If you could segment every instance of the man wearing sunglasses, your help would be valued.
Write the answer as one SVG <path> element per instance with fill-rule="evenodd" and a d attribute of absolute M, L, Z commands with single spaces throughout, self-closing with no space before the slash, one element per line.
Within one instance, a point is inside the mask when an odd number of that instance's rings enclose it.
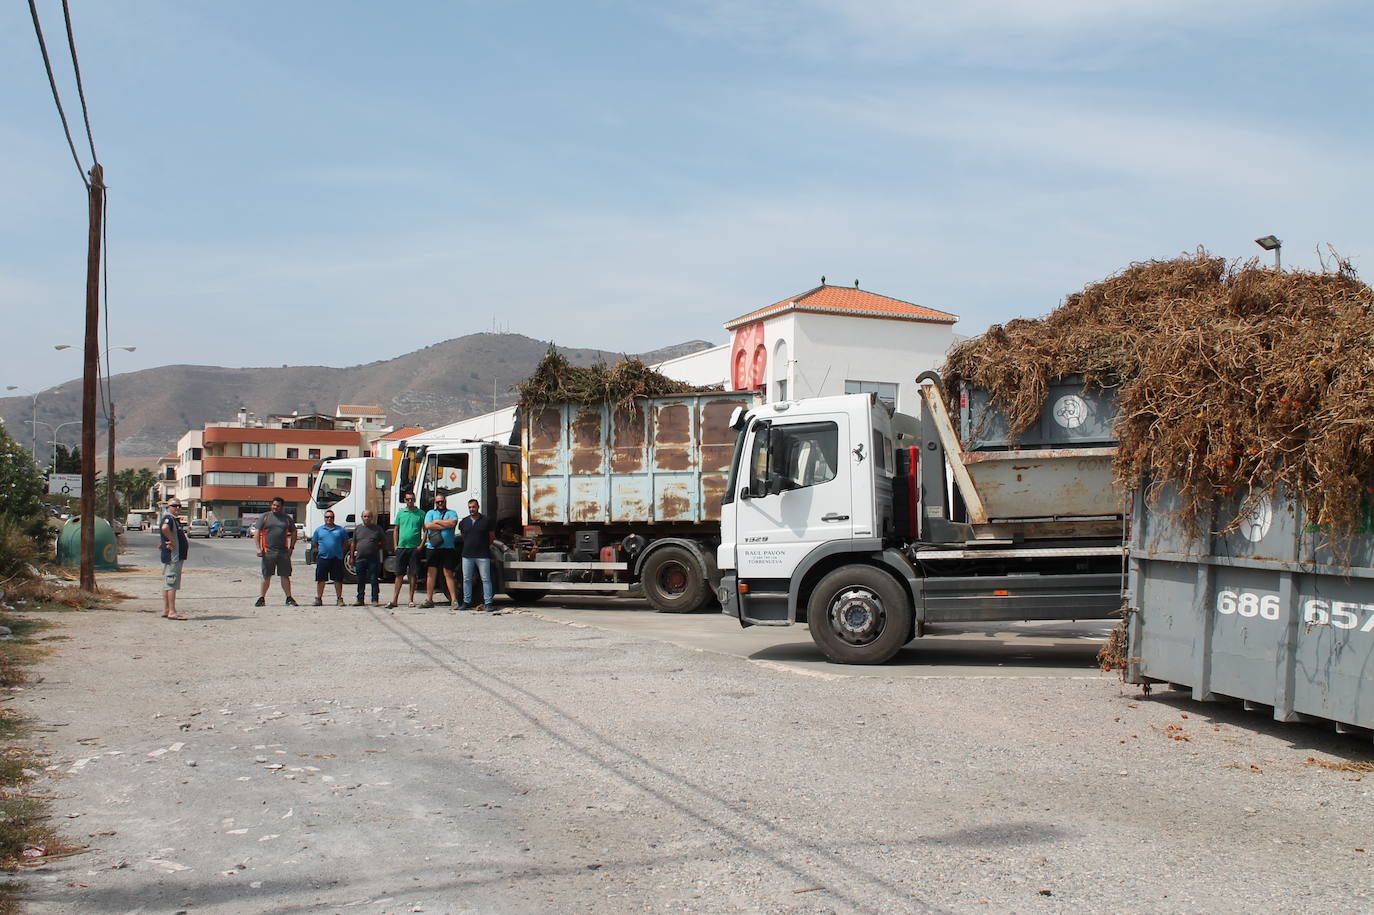
<path fill-rule="evenodd" d="M 438 571 L 442 569 L 451 605 L 455 604 L 457 594 L 455 572 L 458 561 L 458 554 L 455 530 L 459 521 L 457 513 L 447 508 L 446 495 L 436 494 L 433 509 L 425 515 L 427 574 L 426 600 L 420 606 L 428 609 L 434 607 L 434 593 Z"/>
<path fill-rule="evenodd" d="M 407 491 L 403 495 L 404 508 L 397 512 L 393 528 L 393 541 L 396 547 L 395 566 L 395 592 L 386 608 L 391 609 L 397 608 L 404 578 L 409 580 L 409 607 L 415 607 L 415 593 L 419 567 L 419 549 L 422 543 L 424 522 L 424 513 L 417 507 L 415 493 Z"/>

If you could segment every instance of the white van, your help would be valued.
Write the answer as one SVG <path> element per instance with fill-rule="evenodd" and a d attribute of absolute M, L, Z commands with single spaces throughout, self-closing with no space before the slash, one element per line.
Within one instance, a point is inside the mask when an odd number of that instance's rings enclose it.
<path fill-rule="evenodd" d="M 145 517 L 143 513 L 138 512 L 128 513 L 124 526 L 127 531 L 141 531 L 145 529 Z"/>

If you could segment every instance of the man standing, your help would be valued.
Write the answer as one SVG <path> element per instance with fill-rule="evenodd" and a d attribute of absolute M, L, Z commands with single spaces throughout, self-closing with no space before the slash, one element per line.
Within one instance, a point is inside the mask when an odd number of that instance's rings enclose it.
<path fill-rule="evenodd" d="M 455 531 L 459 520 L 456 512 L 447 509 L 446 497 L 441 494 L 435 497 L 434 508 L 425 515 L 426 546 L 428 562 L 427 585 L 427 596 L 421 607 L 434 608 L 434 593 L 437 572 L 442 568 L 451 605 L 456 603 L 456 584 L 454 572 L 457 562 Z"/>
<path fill-rule="evenodd" d="M 494 611 L 494 591 L 491 574 L 490 546 L 494 536 L 487 516 L 481 514 L 479 502 L 474 499 L 468 502 L 468 515 L 459 523 L 458 528 L 462 541 L 461 557 L 463 581 L 463 609 Z M 474 574 L 480 574 L 483 587 L 484 602 L 472 606 Z"/>
<path fill-rule="evenodd" d="M 181 585 L 182 567 L 189 551 L 189 540 L 181 525 L 179 517 L 181 505 L 175 498 L 169 502 L 159 522 L 160 540 L 160 558 L 163 565 L 164 585 L 163 595 L 164 599 L 163 619 L 186 620 L 176 609 L 176 595 Z"/>
<path fill-rule="evenodd" d="M 349 534 L 347 530 L 335 524 L 335 515 L 333 511 L 326 511 L 324 515 L 324 525 L 315 528 L 310 537 L 316 548 L 315 575 L 317 593 L 313 606 L 321 606 L 326 581 L 332 580 L 335 584 L 337 606 L 345 606 L 342 594 L 344 571 L 344 555 L 348 548 Z"/>
<path fill-rule="evenodd" d="M 371 605 L 379 606 L 379 588 L 382 556 L 387 530 L 374 522 L 372 511 L 364 509 L 361 514 L 361 522 L 354 530 L 348 546 L 353 557 L 357 584 L 356 600 L 354 606 L 364 606 L 365 585 L 371 584 Z"/>
<path fill-rule="evenodd" d="M 296 542 L 296 529 L 293 521 L 284 511 L 284 500 L 279 497 L 271 499 L 270 511 L 259 518 L 257 534 L 257 554 L 262 560 L 262 578 L 260 594 L 254 606 L 261 607 L 265 605 L 265 597 L 274 574 L 280 578 L 282 589 L 286 596 L 285 602 L 286 606 L 297 606 L 291 592 L 291 572 L 292 556 Z"/>
<path fill-rule="evenodd" d="M 416 505 L 416 498 L 413 492 L 404 492 L 403 497 L 405 507 L 397 513 L 393 532 L 396 549 L 395 566 L 395 588 L 393 598 L 386 608 L 393 609 L 398 605 L 403 578 L 409 578 L 409 607 L 415 607 L 415 594 L 419 563 L 418 551 L 422 544 L 424 515 Z"/>

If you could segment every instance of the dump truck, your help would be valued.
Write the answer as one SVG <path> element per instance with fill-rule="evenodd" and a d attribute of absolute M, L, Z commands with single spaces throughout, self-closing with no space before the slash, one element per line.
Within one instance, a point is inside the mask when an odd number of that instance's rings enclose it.
<path fill-rule="evenodd" d="M 962 386 L 957 420 L 946 404 L 940 377 L 929 371 L 918 378 L 922 402 L 920 417 L 897 413 L 868 393 L 741 407 L 730 422 L 739 435 L 721 512 L 719 602 L 742 626 L 807 624 L 813 639 L 832 662 L 882 664 L 933 623 L 1111 618 L 1122 607 L 1124 497 L 1112 479 L 1112 391 L 1087 390 L 1080 380 L 1064 379 L 1051 386 L 1039 424 L 1013 441 L 1006 433 L 1007 424 L 986 392 Z"/>
<path fill-rule="evenodd" d="M 405 490 L 416 493 L 418 507 L 428 511 L 440 493 L 462 518 L 469 499 L 479 500 L 497 535 L 491 549 L 495 589 L 523 602 L 534 601 L 550 593 L 641 595 L 659 612 L 689 612 L 713 607 L 719 576 L 715 560 L 720 538 L 720 510 L 736 436 L 729 423 L 734 410 L 752 404 L 753 394 L 709 392 L 636 399 L 623 404 L 553 403 L 520 410 L 515 432 L 520 444 L 428 437 L 402 442 L 397 451 L 390 512 L 393 518 Z"/>

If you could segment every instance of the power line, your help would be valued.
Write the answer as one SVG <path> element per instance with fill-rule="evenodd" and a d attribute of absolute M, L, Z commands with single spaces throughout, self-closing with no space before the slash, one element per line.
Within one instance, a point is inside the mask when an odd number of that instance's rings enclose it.
<path fill-rule="evenodd" d="M 93 161 L 98 163 L 98 157 L 96 153 L 86 100 L 84 95 L 84 91 L 71 21 L 68 0 L 62 0 L 63 12 L 70 53 L 87 136 Z"/>
<path fill-rule="evenodd" d="M 36 35 L 49 81 L 52 93 L 72 155 L 83 184 L 89 189 L 90 185 L 78 156 L 56 84 L 39 17 L 34 0 L 28 0 Z"/>

